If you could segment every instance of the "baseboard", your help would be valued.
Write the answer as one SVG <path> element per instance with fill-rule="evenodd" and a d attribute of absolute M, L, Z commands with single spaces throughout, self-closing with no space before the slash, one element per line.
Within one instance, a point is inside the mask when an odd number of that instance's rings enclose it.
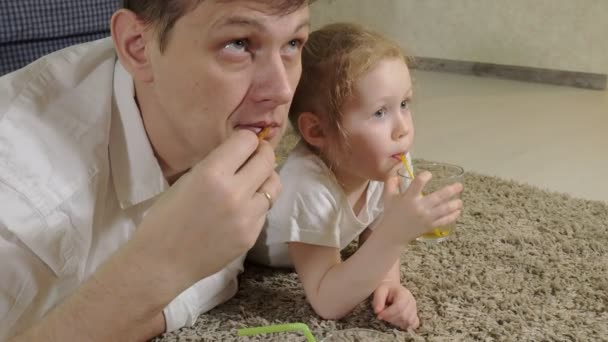
<path fill-rule="evenodd" d="M 558 70 L 496 64 L 453 60 L 424 57 L 414 57 L 412 68 L 420 70 L 449 72 L 487 77 L 494 77 L 515 80 L 533 82 L 550 84 L 597 90 L 606 90 L 608 75 L 602 74 Z"/>

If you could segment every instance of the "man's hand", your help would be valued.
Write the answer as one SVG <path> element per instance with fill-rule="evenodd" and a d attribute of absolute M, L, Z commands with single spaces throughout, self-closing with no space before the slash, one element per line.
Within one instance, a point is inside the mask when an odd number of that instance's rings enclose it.
<path fill-rule="evenodd" d="M 252 132 L 243 130 L 236 132 L 176 182 L 153 206 L 145 217 L 135 236 L 126 247 L 140 251 L 155 260 L 161 273 L 163 272 L 180 286 L 179 291 L 205 277 L 215 273 L 253 246 L 262 228 L 269 205 L 269 200 L 259 191 L 265 191 L 275 200 L 280 192 L 280 182 L 275 170 L 275 158 L 273 149 L 268 142 L 259 140 Z"/>
<path fill-rule="evenodd" d="M 415 329 L 419 326 L 419 319 L 417 313 L 416 301 L 410 291 L 397 282 L 383 282 L 374 292 L 372 302 L 372 307 L 379 320 L 383 320 L 402 329 L 406 329 L 410 328 Z"/>
<path fill-rule="evenodd" d="M 133 238 L 106 261 L 82 286 L 41 321 L 15 340 L 19 341 L 112 340 L 139 340 L 152 337 L 164 329 L 163 308 L 185 289 L 199 280 L 215 273 L 247 251 L 254 243 L 262 227 L 269 206 L 268 199 L 257 191 L 267 191 L 274 199 L 278 196 L 280 185 L 278 176 L 274 171 L 274 153 L 267 141 L 260 142 L 253 132 L 239 130 L 185 175 L 160 197 L 145 216 Z"/>

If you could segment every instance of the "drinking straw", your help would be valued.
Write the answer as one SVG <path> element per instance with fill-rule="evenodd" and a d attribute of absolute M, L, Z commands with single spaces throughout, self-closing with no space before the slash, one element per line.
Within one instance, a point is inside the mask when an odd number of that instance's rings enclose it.
<path fill-rule="evenodd" d="M 238 336 L 249 336 L 261 334 L 275 333 L 288 332 L 301 332 L 306 338 L 308 342 L 316 342 L 315 338 L 306 324 L 302 323 L 289 323 L 287 324 L 279 324 L 261 327 L 245 328 L 238 330 Z"/>
<path fill-rule="evenodd" d="M 407 172 L 411 180 L 415 179 L 414 178 L 414 175 L 408 163 L 404 154 L 400 154 L 399 157 L 399 158 L 406 169 Z"/>
<path fill-rule="evenodd" d="M 407 172 L 411 180 L 413 181 L 414 177 L 414 175 L 405 156 L 405 154 L 401 154 L 400 153 L 399 158 L 406 169 Z M 432 231 L 435 236 L 439 237 L 443 236 L 441 232 L 440 232 L 438 228 L 433 228 L 433 230 Z"/>

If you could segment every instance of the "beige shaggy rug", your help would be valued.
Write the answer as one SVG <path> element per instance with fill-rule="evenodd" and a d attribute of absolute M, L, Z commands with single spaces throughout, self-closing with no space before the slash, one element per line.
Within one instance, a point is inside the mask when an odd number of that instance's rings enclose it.
<path fill-rule="evenodd" d="M 237 337 L 237 329 L 279 323 L 302 322 L 308 325 L 319 342 L 333 331 L 358 327 L 387 332 L 398 341 L 608 341 L 608 204 L 582 200 L 491 177 L 467 173 L 463 198 L 466 208 L 457 226 L 457 233 L 451 240 L 437 245 L 413 243 L 403 252 L 401 269 L 404 282 L 417 299 L 421 327 L 415 331 L 400 331 L 375 319 L 367 302 L 361 305 L 351 314 L 341 321 L 323 321 L 312 311 L 293 272 L 248 265 L 240 280 L 240 289 L 235 298 L 200 317 L 195 326 L 162 336 L 155 341 L 306 341 L 302 335 L 286 333 L 245 337 Z"/>

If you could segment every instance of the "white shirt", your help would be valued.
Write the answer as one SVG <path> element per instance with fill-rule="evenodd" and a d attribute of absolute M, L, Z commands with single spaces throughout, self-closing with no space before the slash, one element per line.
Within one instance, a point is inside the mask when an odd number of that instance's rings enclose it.
<path fill-rule="evenodd" d="M 383 211 L 382 195 L 384 186 L 382 182 L 370 181 L 366 191 L 365 204 L 356 216 L 343 190 L 332 173 L 321 159 L 301 142 L 290 154 L 280 171 L 280 176 L 283 189 L 268 215 L 263 233 L 250 253 L 250 258 L 256 262 L 278 267 L 290 267 L 286 242 L 301 242 L 309 244 L 343 249 L 379 218 Z"/>
<path fill-rule="evenodd" d="M 133 80 L 116 59 L 112 42 L 110 38 L 68 48 L 44 57 L 25 68 L 0 78 L 0 341 L 32 325 L 71 293 L 123 244 L 128 241 L 157 196 L 169 188 L 147 137 L 135 100 Z M 222 291 L 231 278 L 236 282 L 236 274 L 242 270 L 242 258 L 226 269 L 229 274 L 221 274 L 208 298 L 196 298 L 214 305 L 220 304 L 212 296 Z M 167 326 L 172 330 L 188 322 L 192 318 L 168 318 Z M 171 312 L 176 315 L 191 303 L 178 303 Z M 229 293 L 222 294 L 222 301 L 233 295 L 237 288 L 231 284 Z"/>

